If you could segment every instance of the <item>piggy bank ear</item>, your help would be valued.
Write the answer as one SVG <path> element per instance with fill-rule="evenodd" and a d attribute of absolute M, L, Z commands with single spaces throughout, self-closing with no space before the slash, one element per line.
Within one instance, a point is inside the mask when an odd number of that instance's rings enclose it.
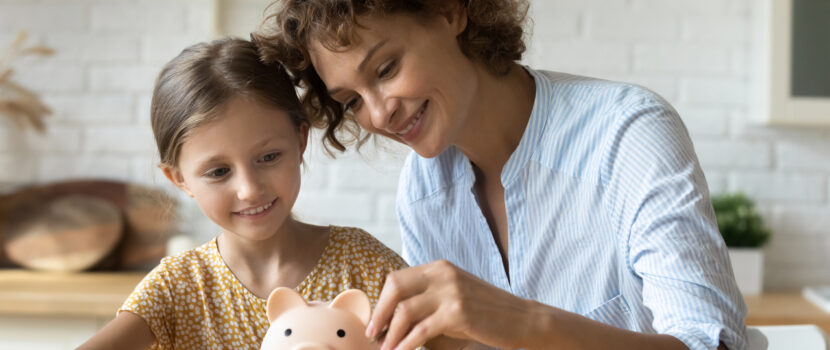
<path fill-rule="evenodd" d="M 336 308 L 348 311 L 352 313 L 362 322 L 364 326 L 368 324 L 371 314 L 371 305 L 367 296 L 363 291 L 356 289 L 350 289 L 339 294 L 329 305 L 330 308 Z"/>
<path fill-rule="evenodd" d="M 269 322 L 273 322 L 279 315 L 288 310 L 300 306 L 307 306 L 307 304 L 303 298 L 296 292 L 292 289 L 284 287 L 280 287 L 272 291 L 267 301 L 266 311 Z"/>

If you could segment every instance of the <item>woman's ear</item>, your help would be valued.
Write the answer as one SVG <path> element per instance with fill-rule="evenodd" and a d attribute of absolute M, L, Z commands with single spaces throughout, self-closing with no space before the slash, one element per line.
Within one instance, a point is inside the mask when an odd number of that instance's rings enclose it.
<path fill-rule="evenodd" d="M 176 167 L 171 166 L 167 165 L 161 165 L 159 166 L 166 178 L 178 188 L 184 192 L 189 196 L 192 197 L 194 196 L 190 190 L 187 184 L 184 180 L 180 170 Z"/>
<path fill-rule="evenodd" d="M 442 15 L 454 31 L 456 36 L 460 35 L 466 28 L 468 18 L 467 15 L 467 10 L 466 1 L 454 1 L 452 5 L 450 5 L 445 9 L 445 13 Z"/>

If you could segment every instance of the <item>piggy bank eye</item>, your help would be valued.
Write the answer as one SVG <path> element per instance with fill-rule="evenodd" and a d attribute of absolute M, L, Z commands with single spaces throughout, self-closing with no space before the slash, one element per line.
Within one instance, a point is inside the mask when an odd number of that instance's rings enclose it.
<path fill-rule="evenodd" d="M 340 329 L 337 332 L 338 337 L 342 338 L 345 337 L 346 334 L 344 330 Z"/>
<path fill-rule="evenodd" d="M 289 328 L 284 331 L 285 336 L 290 336 L 292 334 L 292 330 Z"/>

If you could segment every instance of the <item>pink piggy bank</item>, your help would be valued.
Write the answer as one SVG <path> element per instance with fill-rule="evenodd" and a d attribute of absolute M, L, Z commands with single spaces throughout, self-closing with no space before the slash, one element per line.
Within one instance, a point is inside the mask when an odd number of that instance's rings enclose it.
<path fill-rule="evenodd" d="M 271 293 L 267 301 L 267 315 L 270 325 L 261 345 L 261 350 L 352 350 L 379 349 L 378 344 L 372 344 L 364 333 L 371 314 L 371 306 L 367 295 L 361 290 L 352 289 L 342 292 L 330 304 L 318 303 L 307 304 L 304 299 L 292 289 L 280 287 Z"/>

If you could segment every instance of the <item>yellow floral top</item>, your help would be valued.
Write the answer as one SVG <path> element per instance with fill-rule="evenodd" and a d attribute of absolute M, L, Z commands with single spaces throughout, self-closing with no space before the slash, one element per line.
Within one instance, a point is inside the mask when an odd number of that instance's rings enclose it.
<path fill-rule="evenodd" d="M 215 239 L 197 248 L 166 258 L 142 280 L 118 311 L 129 311 L 143 318 L 151 329 L 157 340 L 150 349 L 258 349 L 269 326 L 265 311 L 266 301 L 254 295 L 240 282 L 226 265 L 220 256 Z M 310 274 L 295 288 L 307 300 L 329 301 L 342 291 L 352 288 L 360 289 L 366 292 L 372 304 L 376 302 L 388 273 L 406 266 L 405 262 L 395 253 L 362 229 L 331 226 L 329 239 L 323 254 Z"/>

